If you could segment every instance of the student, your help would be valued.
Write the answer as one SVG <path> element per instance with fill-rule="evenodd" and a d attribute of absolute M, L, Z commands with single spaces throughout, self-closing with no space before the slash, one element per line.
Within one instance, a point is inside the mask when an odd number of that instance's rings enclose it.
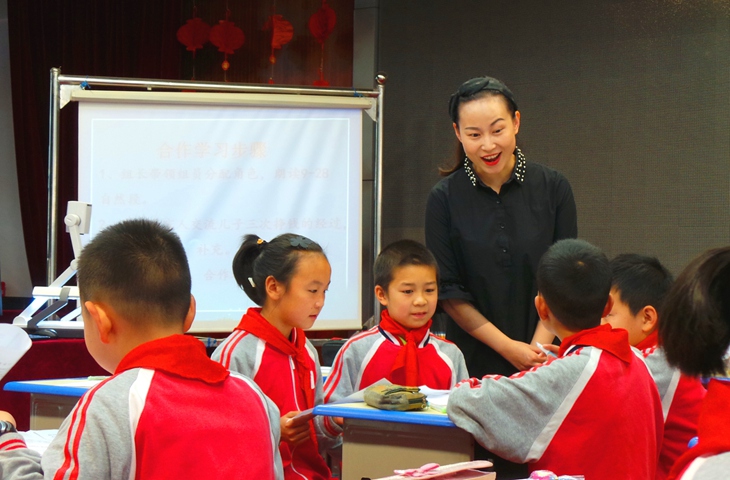
<path fill-rule="evenodd" d="M 321 453 L 336 443 L 336 437 L 327 435 L 322 425 L 322 417 L 316 417 L 313 425 L 311 412 L 301 413 L 323 402 L 322 381 L 318 356 L 313 346 L 305 337 L 304 330 L 312 326 L 324 305 L 326 291 L 330 283 L 331 267 L 319 244 L 303 236 L 287 233 L 267 242 L 254 235 L 247 235 L 234 258 L 232 268 L 237 283 L 260 308 L 249 308 L 234 331 L 214 352 L 212 358 L 227 368 L 251 377 L 273 401 L 284 415 L 280 418 L 281 436 L 280 450 L 286 479 L 330 479 L 331 474 Z"/>
<path fill-rule="evenodd" d="M 730 344 L 730 252 L 730 246 L 707 251 L 691 262 L 678 277 L 667 296 L 658 329 L 660 343 L 665 351 L 668 362 L 677 367 L 685 374 L 696 377 L 718 375 L 726 376 L 729 365 L 727 354 Z M 730 417 L 730 381 L 711 378 L 701 409 L 698 426 L 699 442 L 680 457 L 671 470 L 669 478 L 685 480 L 714 480 L 728 477 L 730 470 Z"/>
<path fill-rule="evenodd" d="M 424 245 L 411 240 L 400 240 L 384 248 L 376 259 L 374 267 L 375 295 L 384 307 L 379 325 L 352 337 L 339 351 L 325 385 L 325 403 L 332 402 L 371 385 L 384 377 L 395 384 L 411 386 L 425 385 L 435 389 L 452 389 L 458 381 L 468 378 L 464 357 L 456 345 L 431 333 L 430 329 L 438 298 L 438 267 L 432 254 Z"/>
<path fill-rule="evenodd" d="M 179 237 L 168 228 L 149 220 L 128 220 L 104 229 L 84 248 L 78 263 L 78 284 L 81 298 L 85 340 L 89 352 L 101 366 L 114 374 L 83 395 L 42 457 L 27 448 L 21 436 L 0 421 L 0 432 L 12 430 L 0 436 L 0 476 L 4 479 L 47 478 L 71 478 L 94 480 L 131 478 L 142 479 L 180 478 L 210 479 L 227 478 L 282 478 L 282 467 L 277 445 L 279 439 L 278 410 L 251 380 L 229 372 L 207 357 L 202 343 L 194 337 L 183 335 L 193 321 L 195 307 L 187 258 Z"/>
<path fill-rule="evenodd" d="M 455 424 L 471 433 L 486 448 L 512 461 L 529 463 L 532 470 L 548 469 L 560 474 L 580 474 L 591 480 L 614 479 L 645 480 L 654 478 L 661 439 L 663 422 L 657 389 L 644 363 L 632 352 L 626 331 L 600 324 L 602 316 L 610 310 L 611 271 L 608 260 L 600 250 L 584 241 L 570 239 L 557 242 L 543 256 L 536 272 L 538 288 L 535 304 L 543 326 L 562 340 L 558 357 L 532 369 L 512 376 L 485 376 L 482 380 L 472 379 L 459 386 L 450 394 L 447 411 Z"/>
<path fill-rule="evenodd" d="M 666 479 L 672 466 L 680 455 L 687 450 L 689 441 L 697 435 L 697 424 L 701 404 L 706 392 L 699 379 L 685 375 L 668 364 L 663 349 L 657 347 L 658 334 L 657 329 L 665 296 L 672 283 L 672 275 L 656 258 L 635 254 L 622 254 L 611 260 L 613 282 L 610 295 L 613 302 L 612 311 L 602 320 L 615 328 L 622 328 L 628 331 L 630 344 L 641 351 L 656 383 L 662 402 L 664 421 L 664 435 L 657 468 L 656 480 Z"/>

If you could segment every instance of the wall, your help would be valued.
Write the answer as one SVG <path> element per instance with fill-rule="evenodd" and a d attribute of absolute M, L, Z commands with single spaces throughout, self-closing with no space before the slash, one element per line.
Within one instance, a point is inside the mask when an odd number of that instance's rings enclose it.
<path fill-rule="evenodd" d="M 18 193 L 15 151 L 14 144 L 10 76 L 10 66 L 8 41 L 7 0 L 0 0 L 0 277 L 6 284 L 6 296 L 23 297 L 30 297 L 32 288 L 29 275 L 24 244 Z"/>
<path fill-rule="evenodd" d="M 385 108 L 384 177 L 384 243 L 404 236 L 422 240 L 426 198 L 432 185 L 438 181 L 437 167 L 450 159 L 456 143 L 447 112 L 448 96 L 466 79 L 486 74 L 502 79 L 514 92 L 523 117 L 518 142 L 529 161 L 536 161 L 561 170 L 572 183 L 579 212 L 579 236 L 604 248 L 610 256 L 624 251 L 657 255 L 674 273 L 707 247 L 730 244 L 730 3 L 710 0 L 615 0 L 598 2 L 542 0 L 437 0 L 429 1 L 406 0 L 380 3 L 379 68 L 389 74 Z"/>

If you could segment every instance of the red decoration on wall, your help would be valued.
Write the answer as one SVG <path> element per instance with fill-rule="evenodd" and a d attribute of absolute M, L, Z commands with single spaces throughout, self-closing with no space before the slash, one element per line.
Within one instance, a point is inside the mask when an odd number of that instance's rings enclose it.
<path fill-rule="evenodd" d="M 269 19 L 264 27 L 265 30 L 272 30 L 271 51 L 269 61 L 271 65 L 271 72 L 269 80 L 269 84 L 274 84 L 274 65 L 276 62 L 275 49 L 280 49 L 286 44 L 292 40 L 294 32 L 293 25 L 288 21 L 284 19 L 282 15 L 278 14 L 274 14 L 269 17 Z"/>
<path fill-rule="evenodd" d="M 334 30 L 336 23 L 336 12 L 327 4 L 327 0 L 322 0 L 322 5 L 310 18 L 308 24 L 309 30 L 321 46 L 321 58 L 319 70 L 319 78 L 312 83 L 316 86 L 329 86 L 329 82 L 324 79 L 323 69 L 324 67 L 324 44 L 327 39 Z"/>
<path fill-rule="evenodd" d="M 227 59 L 228 55 L 233 53 L 245 43 L 245 36 L 242 30 L 235 26 L 234 22 L 229 21 L 230 15 L 230 10 L 226 10 L 226 20 L 219 20 L 219 24 L 212 27 L 210 34 L 210 42 L 217 46 L 219 51 L 224 53 L 224 60 L 221 65 L 224 72 L 224 81 L 226 78 L 226 72 L 231 67 Z"/>
<path fill-rule="evenodd" d="M 187 20 L 185 24 L 178 29 L 176 36 L 179 42 L 186 46 L 186 50 L 191 51 L 193 55 L 193 70 L 192 79 L 195 79 L 195 58 L 196 50 L 202 49 L 204 44 L 208 42 L 210 33 L 211 27 L 197 16 L 197 8 L 193 7 L 193 18 Z"/>

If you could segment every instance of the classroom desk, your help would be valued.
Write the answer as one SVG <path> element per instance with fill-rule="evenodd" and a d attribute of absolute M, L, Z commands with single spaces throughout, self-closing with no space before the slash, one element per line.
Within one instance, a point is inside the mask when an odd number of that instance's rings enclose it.
<path fill-rule="evenodd" d="M 8 382 L 4 387 L 4 391 L 10 391 L 26 393 L 30 393 L 31 402 L 30 425 L 30 430 L 58 429 L 62 422 L 66 418 L 83 394 L 90 388 L 100 382 L 102 378 L 95 377 L 89 378 L 42 380 Z"/>
<path fill-rule="evenodd" d="M 343 417 L 344 421 L 342 459 L 342 480 L 356 480 L 390 476 L 395 469 L 415 468 L 431 462 L 449 464 L 473 460 L 474 442 L 473 437 L 467 432 L 456 427 L 445 414 L 430 410 L 418 412 L 398 412 L 375 409 L 363 403 L 318 405 L 313 409 L 316 415 Z"/>

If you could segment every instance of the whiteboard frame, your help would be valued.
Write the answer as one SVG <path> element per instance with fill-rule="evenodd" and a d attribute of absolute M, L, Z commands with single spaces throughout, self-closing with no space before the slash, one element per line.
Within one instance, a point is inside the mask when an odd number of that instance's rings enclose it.
<path fill-rule="evenodd" d="M 47 284 L 51 285 L 56 279 L 58 220 L 59 189 L 58 184 L 59 128 L 60 110 L 70 101 L 78 100 L 89 95 L 104 96 L 103 91 L 85 92 L 86 86 L 110 86 L 151 91 L 155 89 L 179 91 L 189 90 L 235 94 L 239 93 L 256 94 L 265 100 L 266 95 L 276 94 L 279 99 L 284 95 L 291 95 L 292 104 L 305 107 L 320 108 L 338 103 L 364 109 L 376 124 L 374 139 L 373 200 L 373 250 L 372 254 L 373 262 L 381 248 L 382 188 L 382 153 L 384 89 L 387 77 L 383 74 L 378 74 L 375 79 L 377 86 L 374 90 L 343 89 L 250 84 L 127 78 L 119 77 L 97 77 L 78 75 L 62 75 L 59 67 L 50 68 L 48 180 L 47 259 Z M 374 298 L 373 309 L 374 314 L 379 311 L 379 303 Z M 373 99 L 369 108 L 364 108 L 364 99 Z M 159 92 L 164 96 L 175 95 L 170 92 Z M 322 97 L 321 104 L 311 98 Z M 218 100 L 224 97 L 215 96 Z"/>

